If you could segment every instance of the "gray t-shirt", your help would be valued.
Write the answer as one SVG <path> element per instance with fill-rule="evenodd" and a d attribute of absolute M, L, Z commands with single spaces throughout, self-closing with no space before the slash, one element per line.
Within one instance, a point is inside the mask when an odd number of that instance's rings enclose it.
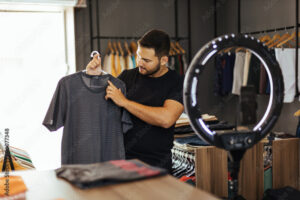
<path fill-rule="evenodd" d="M 54 131 L 64 126 L 62 142 L 62 149 L 61 154 L 62 164 L 86 164 L 106 161 L 111 160 L 125 159 L 123 136 L 132 126 L 132 124 L 129 113 L 116 105 L 110 100 L 105 100 L 107 81 L 109 80 L 126 95 L 126 88 L 124 82 L 114 77 L 109 74 L 97 76 L 90 76 L 81 71 L 62 78 L 59 82 L 44 120 L 43 123 L 50 131 Z"/>

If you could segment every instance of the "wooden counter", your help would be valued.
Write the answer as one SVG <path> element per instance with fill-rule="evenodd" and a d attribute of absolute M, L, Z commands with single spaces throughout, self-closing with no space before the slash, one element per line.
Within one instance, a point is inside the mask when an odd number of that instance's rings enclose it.
<path fill-rule="evenodd" d="M 206 192 L 195 188 L 185 183 L 181 182 L 169 175 L 143 180 L 133 182 L 95 188 L 83 190 L 75 187 L 62 179 L 57 178 L 54 170 L 44 171 L 28 170 L 26 171 L 19 171 L 11 172 L 10 175 L 20 175 L 23 179 L 28 189 L 26 193 L 26 199 L 29 200 L 63 200 L 96 200 L 100 199 L 109 200 L 161 200 L 159 199 L 168 200 L 193 200 L 198 199 L 213 200 L 218 198 Z M 4 173 L 0 175 L 3 177 Z"/>

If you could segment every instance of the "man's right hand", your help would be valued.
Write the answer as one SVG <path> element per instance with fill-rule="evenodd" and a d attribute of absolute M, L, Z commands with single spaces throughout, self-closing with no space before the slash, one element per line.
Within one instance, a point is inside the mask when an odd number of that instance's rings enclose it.
<path fill-rule="evenodd" d="M 103 72 L 101 72 L 102 67 L 101 62 L 101 58 L 99 54 L 95 54 L 93 58 L 88 64 L 86 67 L 86 73 L 89 75 L 99 75 Z"/>

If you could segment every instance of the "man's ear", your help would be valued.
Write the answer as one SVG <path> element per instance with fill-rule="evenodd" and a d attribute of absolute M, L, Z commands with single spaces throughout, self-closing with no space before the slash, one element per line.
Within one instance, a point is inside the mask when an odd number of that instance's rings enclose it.
<path fill-rule="evenodd" d="M 168 62 L 168 56 L 162 56 L 160 60 L 161 65 L 166 65 Z"/>

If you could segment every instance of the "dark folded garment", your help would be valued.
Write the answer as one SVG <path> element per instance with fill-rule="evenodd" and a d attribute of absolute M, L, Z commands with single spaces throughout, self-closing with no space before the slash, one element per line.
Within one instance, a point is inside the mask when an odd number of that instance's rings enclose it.
<path fill-rule="evenodd" d="M 287 187 L 276 189 L 269 189 L 265 191 L 265 195 L 263 199 L 264 200 L 299 200 L 300 198 L 300 191 L 291 187 L 287 186 Z"/>
<path fill-rule="evenodd" d="M 174 133 L 177 134 L 178 134 L 193 133 L 194 131 L 190 125 L 184 125 L 186 126 L 177 127 L 174 129 Z"/>
<path fill-rule="evenodd" d="M 227 122 L 221 122 L 217 124 L 208 125 L 208 128 L 211 130 L 229 130 L 235 128 L 235 126 L 230 124 L 227 124 Z"/>
<path fill-rule="evenodd" d="M 211 124 L 206 123 L 208 128 L 211 130 L 229 130 L 234 128 L 236 126 L 226 123 L 228 122 L 222 121 L 219 122 L 215 124 L 211 123 Z M 186 125 L 184 126 L 177 127 L 174 129 L 174 133 L 177 134 L 182 134 L 194 132 L 194 131 L 190 125 Z"/>
<path fill-rule="evenodd" d="M 182 138 L 176 138 L 175 141 L 181 144 L 187 144 L 195 146 L 210 146 L 210 144 L 209 144 L 205 141 L 201 140 L 196 134 L 195 136 L 191 136 Z"/>
<path fill-rule="evenodd" d="M 74 185 L 82 189 L 115 184 L 124 182 L 128 182 L 138 180 L 159 176 L 167 174 L 166 170 L 160 168 L 154 167 L 144 164 L 139 161 L 135 160 L 117 160 L 113 161 L 109 161 L 101 163 L 89 164 L 80 164 L 64 165 L 60 168 L 55 170 L 57 177 L 62 178 Z"/>

